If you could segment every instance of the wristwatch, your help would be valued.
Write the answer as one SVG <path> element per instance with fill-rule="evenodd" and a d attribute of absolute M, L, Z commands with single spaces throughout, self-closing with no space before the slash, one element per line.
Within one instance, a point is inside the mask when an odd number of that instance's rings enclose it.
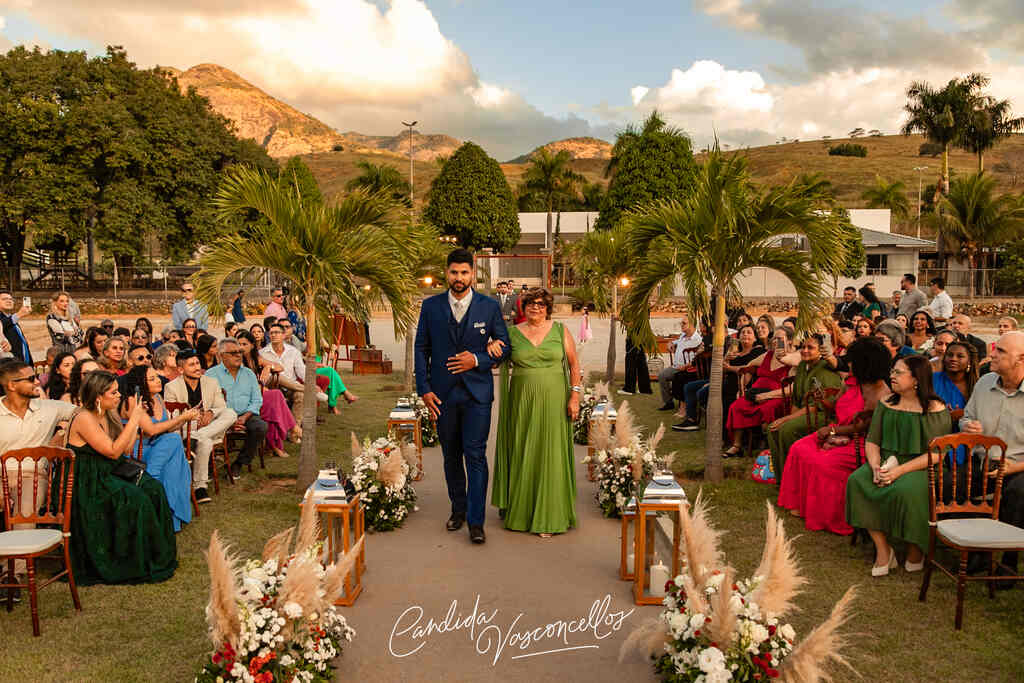
<path fill-rule="evenodd" d="M 571 387 L 571 391 L 573 392 L 580 393 L 582 392 L 582 386 L 578 385 L 576 385 Z"/>

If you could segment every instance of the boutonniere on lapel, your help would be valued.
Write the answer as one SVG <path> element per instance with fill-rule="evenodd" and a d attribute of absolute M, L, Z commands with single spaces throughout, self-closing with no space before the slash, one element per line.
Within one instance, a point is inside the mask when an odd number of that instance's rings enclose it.
<path fill-rule="evenodd" d="M 485 331 L 486 323 L 484 322 L 475 322 L 474 324 L 473 322 L 473 327 L 479 329 L 481 334 L 486 334 L 486 329 Z"/>

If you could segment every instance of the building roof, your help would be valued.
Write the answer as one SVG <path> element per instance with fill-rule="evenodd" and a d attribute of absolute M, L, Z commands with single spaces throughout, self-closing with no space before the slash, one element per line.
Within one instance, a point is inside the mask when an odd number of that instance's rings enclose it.
<path fill-rule="evenodd" d="M 935 241 L 897 234 L 878 231 L 865 228 L 859 228 L 862 234 L 863 245 L 867 248 L 872 247 L 889 247 L 906 248 L 924 250 L 933 250 L 937 247 Z"/>

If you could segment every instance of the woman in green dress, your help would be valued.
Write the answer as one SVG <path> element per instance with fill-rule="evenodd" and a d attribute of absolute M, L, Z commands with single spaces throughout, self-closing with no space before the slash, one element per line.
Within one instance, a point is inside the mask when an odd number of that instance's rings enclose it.
<path fill-rule="evenodd" d="M 928 444 L 932 439 L 952 432 L 951 418 L 944 402 L 933 393 L 931 365 L 926 358 L 915 355 L 897 361 L 891 372 L 892 396 L 877 404 L 865 443 L 866 462 L 850 476 L 847 485 L 846 517 L 851 527 L 867 529 L 875 544 L 876 557 L 871 576 L 885 576 L 898 565 L 890 539 L 900 539 L 908 544 L 905 568 L 908 572 L 920 571 L 924 564 L 924 552 L 929 540 L 929 499 L 927 477 Z"/>
<path fill-rule="evenodd" d="M 580 372 L 574 341 L 563 324 L 550 320 L 554 298 L 544 289 L 536 288 L 526 292 L 522 299 L 526 321 L 510 329 L 510 361 L 502 367 L 499 416 L 491 503 L 498 508 L 507 529 L 535 533 L 545 538 L 575 526 L 576 473 L 572 437 L 572 424 L 579 412 Z M 495 341 L 488 348 L 493 357 L 501 354 L 501 342 Z"/>
<path fill-rule="evenodd" d="M 801 361 L 797 367 L 792 388 L 792 408 L 790 414 L 774 420 L 767 427 L 767 440 L 771 454 L 773 470 L 780 484 L 787 454 L 793 443 L 810 433 L 806 420 L 807 407 L 804 403 L 807 394 L 813 390 L 836 389 L 838 396 L 838 391 L 843 385 L 842 379 L 829 365 L 823 357 L 823 335 L 814 334 L 806 337 L 801 344 L 800 351 Z M 827 425 L 828 416 L 821 416 L 818 421 Z M 830 353 L 829 349 L 826 345 L 825 350 Z"/>
<path fill-rule="evenodd" d="M 68 429 L 68 447 L 76 454 L 71 515 L 71 560 L 76 581 L 81 585 L 160 582 L 171 577 L 177 566 L 173 516 L 161 483 L 144 472 L 137 483 L 116 476 L 113 471 L 135 439 L 139 422 L 145 409 L 140 401 L 135 404 L 124 427 L 114 413 L 121 399 L 116 376 L 106 371 L 95 371 L 83 381 L 80 393 L 82 409 L 73 417 Z"/>

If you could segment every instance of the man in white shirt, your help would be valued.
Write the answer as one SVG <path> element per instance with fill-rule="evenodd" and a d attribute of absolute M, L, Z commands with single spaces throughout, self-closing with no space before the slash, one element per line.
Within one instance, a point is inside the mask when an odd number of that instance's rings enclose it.
<path fill-rule="evenodd" d="M 702 343 L 701 334 L 697 332 L 689 318 L 688 314 L 683 314 L 680 323 L 682 332 L 678 339 L 669 346 L 672 354 L 672 366 L 665 368 L 658 374 L 658 383 L 660 388 L 663 405 L 659 410 L 675 410 L 671 391 L 673 379 L 679 372 L 688 371 L 692 368 L 692 363 Z"/>
<path fill-rule="evenodd" d="M 936 323 L 944 323 L 953 317 L 953 312 L 954 308 L 951 298 L 944 288 L 944 280 L 941 276 L 930 279 L 930 290 L 933 297 L 932 301 L 926 308 L 929 312 Z"/>
<path fill-rule="evenodd" d="M 286 334 L 283 327 L 279 322 L 270 325 L 267 331 L 270 342 L 260 352 L 261 357 L 275 365 L 271 369 L 279 372 L 279 386 L 290 391 L 292 395 L 292 408 L 293 416 L 297 424 L 301 424 L 305 388 L 303 382 L 305 375 L 306 367 L 301 354 L 295 347 L 285 342 Z M 317 392 L 317 400 L 326 402 L 327 396 L 321 392 Z"/>

